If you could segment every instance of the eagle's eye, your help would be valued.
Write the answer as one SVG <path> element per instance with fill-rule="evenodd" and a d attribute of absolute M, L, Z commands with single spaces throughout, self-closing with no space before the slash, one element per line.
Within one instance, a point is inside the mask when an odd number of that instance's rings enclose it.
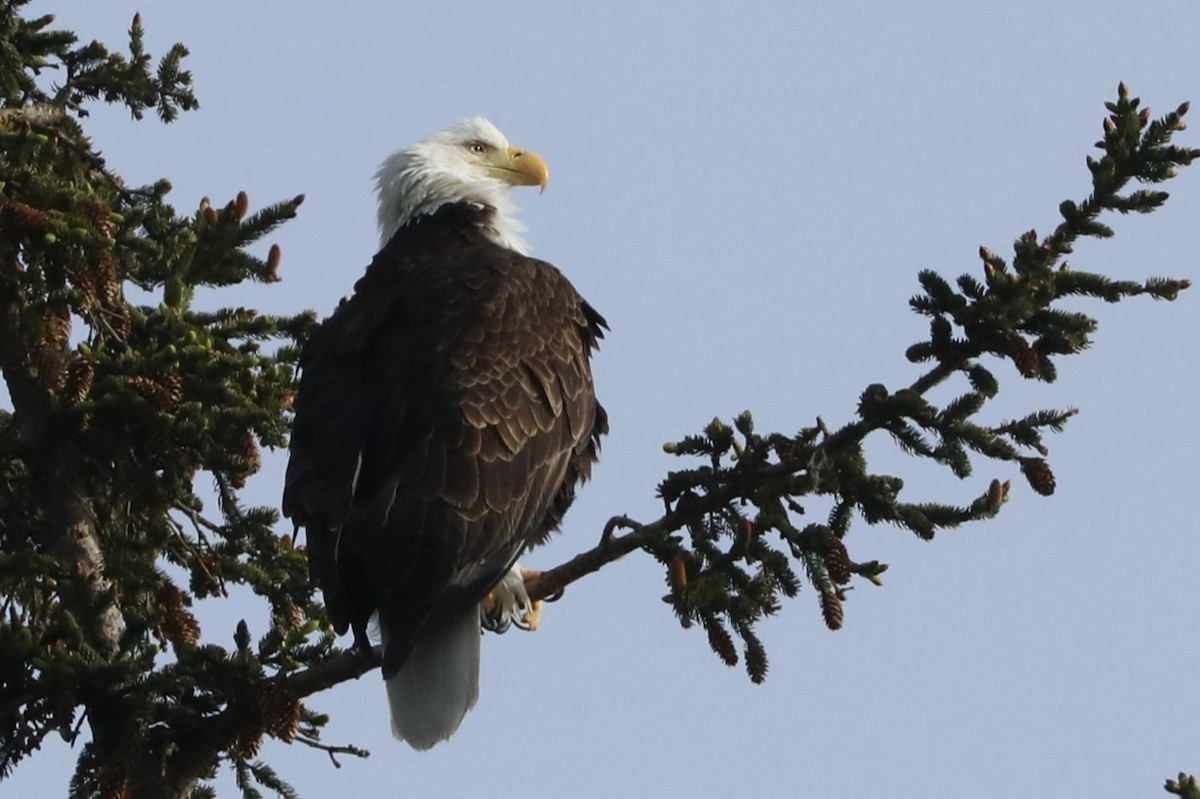
<path fill-rule="evenodd" d="M 472 141 L 466 147 L 473 153 L 480 155 L 484 154 L 488 150 L 488 146 L 484 143 L 479 141 Z"/>

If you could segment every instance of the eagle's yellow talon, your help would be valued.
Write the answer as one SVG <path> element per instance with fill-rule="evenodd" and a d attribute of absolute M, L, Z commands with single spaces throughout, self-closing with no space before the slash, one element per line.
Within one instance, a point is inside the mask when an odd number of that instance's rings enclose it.
<path fill-rule="evenodd" d="M 542 615 L 543 608 L 543 604 L 542 600 L 535 600 L 532 604 L 532 609 L 523 615 L 521 622 L 518 626 L 528 631 L 534 631 L 538 629 Z"/>

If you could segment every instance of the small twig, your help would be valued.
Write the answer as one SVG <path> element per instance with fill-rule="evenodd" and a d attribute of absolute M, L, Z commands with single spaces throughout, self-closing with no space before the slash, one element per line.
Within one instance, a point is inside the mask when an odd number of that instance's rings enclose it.
<path fill-rule="evenodd" d="M 610 518 L 603 528 L 602 534 L 599 543 L 602 545 L 606 544 L 612 537 L 617 528 L 633 530 L 636 531 L 641 529 L 643 525 L 625 515 L 619 515 Z"/>
<path fill-rule="evenodd" d="M 607 522 L 599 544 L 562 564 L 541 574 L 526 585 L 531 600 L 543 599 L 561 593 L 566 586 L 641 547 L 650 537 L 672 528 L 670 524 L 674 514 L 668 514 L 646 526 L 624 515 L 613 517 Z M 619 527 L 633 531 L 621 536 L 614 536 L 614 530 Z"/>
<path fill-rule="evenodd" d="M 204 529 L 214 532 L 221 532 L 223 527 L 200 515 L 198 511 L 188 508 L 182 506 L 176 505 L 175 509 L 185 514 L 192 522 L 195 527 L 199 539 L 206 547 L 211 545 L 204 533 Z"/>
<path fill-rule="evenodd" d="M 212 585 L 218 588 L 222 596 L 228 596 L 228 592 L 223 578 L 219 575 L 215 574 L 208 568 L 200 548 L 186 537 L 181 526 L 168 515 L 168 520 L 180 539 L 191 552 L 195 562 L 208 579 Z M 189 518 L 196 532 L 197 538 L 202 546 L 211 550 L 211 544 L 204 532 L 204 528 L 216 532 L 221 529 L 212 522 L 206 519 L 194 510 L 176 505 L 175 508 Z"/>
<path fill-rule="evenodd" d="M 325 744 L 315 739 L 306 736 L 298 735 L 293 741 L 327 752 L 334 767 L 341 769 L 341 763 L 336 759 L 336 754 L 346 754 L 365 759 L 370 756 L 370 751 L 351 745 L 336 746 Z"/>

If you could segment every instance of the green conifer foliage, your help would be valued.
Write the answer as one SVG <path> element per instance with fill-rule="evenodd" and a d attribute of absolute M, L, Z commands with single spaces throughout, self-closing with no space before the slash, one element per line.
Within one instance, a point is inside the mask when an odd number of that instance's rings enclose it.
<path fill-rule="evenodd" d="M 999 391 L 998 370 L 1008 366 L 1022 378 L 1053 382 L 1059 358 L 1085 350 L 1099 322 L 1084 313 L 1063 310 L 1055 304 L 1080 295 L 1115 303 L 1138 294 L 1173 301 L 1191 282 L 1159 277 L 1137 283 L 1072 269 L 1064 259 L 1080 236 L 1108 238 L 1113 232 L 1098 219 L 1106 211 L 1150 213 L 1167 201 L 1166 191 L 1126 188 L 1131 181 L 1157 186 L 1200 156 L 1200 150 L 1172 145 L 1172 136 L 1183 128 L 1187 104 L 1156 120 L 1122 84 L 1103 124 L 1102 157 L 1086 159 L 1094 190 L 1084 201 L 1061 203 L 1062 223 L 1047 237 L 1030 230 L 1016 239 L 1012 263 L 982 247 L 982 275 L 963 274 L 953 284 L 929 269 L 918 273 L 922 292 L 909 300 L 913 311 L 931 318 L 929 337 L 907 348 L 910 362 L 932 364 L 912 384 L 893 390 L 879 384 L 868 385 L 860 396 L 856 418 L 832 430 L 821 420 L 793 435 L 757 433 L 749 410 L 727 423 L 715 418 L 701 433 L 664 446 L 668 453 L 702 462 L 668 474 L 658 487 L 667 512 L 652 524 L 614 517 L 597 548 L 539 578 L 534 593 L 544 596 L 627 552 L 643 548 L 667 567 L 668 601 L 683 627 L 702 626 L 716 655 L 729 666 L 739 663 L 737 637 L 749 677 L 759 683 L 766 677 L 767 658 L 753 627 L 808 583 L 814 590 L 827 627 L 841 627 L 848 588 L 855 575 L 878 585 L 887 566 L 874 560 L 853 561 L 844 542 L 853 521 L 894 524 L 928 541 L 940 530 L 995 516 L 1009 497 L 1010 480 L 991 479 L 978 495 L 961 504 L 904 501 L 902 477 L 871 472 L 862 445 L 871 434 L 886 433 L 905 454 L 939 463 L 960 479 L 970 478 L 980 460 L 1014 464 L 1037 494 L 1052 495 L 1056 487 L 1043 434 L 1062 430 L 1076 409 L 1038 410 L 999 424 L 983 424 L 978 417 Z M 933 388 L 958 381 L 961 393 L 940 407 L 928 397 Z M 814 503 L 828 509 L 822 521 L 801 522 Z M 617 527 L 632 531 L 614 538 Z"/>
<path fill-rule="evenodd" d="M 263 785 L 272 785 L 270 769 L 250 761 L 264 733 L 289 740 L 309 721 L 295 696 L 260 689 L 269 676 L 293 669 L 332 642 L 315 620 L 304 555 L 274 532 L 275 509 L 242 507 L 237 492 L 260 465 L 260 447 L 284 446 L 298 339 L 313 322 L 311 314 L 275 318 L 240 306 L 202 312 L 191 303 L 196 288 L 278 281 L 279 249 L 260 259 L 245 249 L 296 213 L 301 197 L 253 211 L 244 192 L 220 208 L 203 201 L 194 213 L 180 216 L 166 201 L 168 182 L 131 188 L 109 169 L 82 132 L 87 102 L 123 103 L 136 119 L 152 108 L 164 123 L 197 106 L 180 44 L 155 63 L 143 50 L 141 21 L 132 22 L 128 56 L 51 28 L 52 18 L 22 19 L 20 1 L 0 4 L 0 360 L 13 411 L 0 414 L 0 770 L 4 775 L 52 732 L 74 741 L 85 721 L 90 731 L 71 790 L 75 796 L 175 796 L 191 786 L 223 753 Z M 190 609 L 194 600 L 221 596 L 240 583 L 268 603 L 271 627 L 263 641 L 210 642 Z M 206 510 L 194 486 L 215 482 L 218 508 Z"/>

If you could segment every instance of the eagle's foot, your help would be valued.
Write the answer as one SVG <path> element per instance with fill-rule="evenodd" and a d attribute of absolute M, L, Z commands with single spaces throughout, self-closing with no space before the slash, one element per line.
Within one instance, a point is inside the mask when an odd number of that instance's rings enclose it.
<path fill-rule="evenodd" d="M 354 642 L 351 650 L 361 657 L 370 659 L 375 656 L 375 649 L 365 629 L 361 630 L 357 629 L 354 632 Z"/>
<path fill-rule="evenodd" d="M 526 586 L 541 573 L 524 569 L 515 563 L 510 570 L 485 598 L 480 606 L 482 624 L 485 629 L 498 633 L 506 632 L 512 625 L 524 631 L 535 631 L 540 623 L 543 601 L 530 599 Z"/>

